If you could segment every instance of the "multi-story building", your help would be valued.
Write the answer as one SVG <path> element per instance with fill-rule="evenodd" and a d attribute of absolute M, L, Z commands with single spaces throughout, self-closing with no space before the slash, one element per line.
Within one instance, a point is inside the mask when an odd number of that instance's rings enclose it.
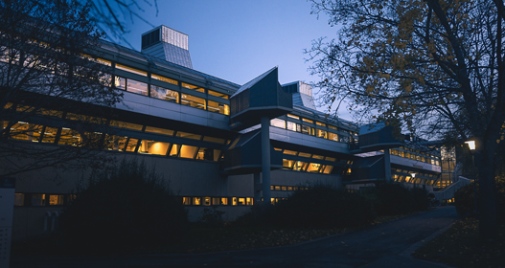
<path fill-rule="evenodd" d="M 394 181 L 431 187 L 441 175 L 440 154 L 438 150 L 426 150 L 414 141 L 399 141 L 392 137 L 388 127 L 380 124 L 362 127 L 352 122 L 330 116 L 317 110 L 313 99 L 311 86 L 299 81 L 281 85 L 278 81 L 278 68 L 272 68 L 242 86 L 198 71 L 193 69 L 188 47 L 188 36 L 165 26 L 160 26 L 142 35 L 142 52 L 137 51 L 104 41 L 88 55 L 98 58 L 98 62 L 111 68 L 110 81 L 111 89 L 124 92 L 123 100 L 115 106 L 107 117 L 96 121 L 93 134 L 111 160 L 140 159 L 164 178 L 171 189 L 188 209 L 190 220 L 198 221 L 204 210 L 211 207 L 222 211 L 225 219 L 231 220 L 247 212 L 254 204 L 275 203 L 296 191 L 307 189 L 315 185 L 355 188 L 380 181 Z M 58 215 L 80 187 L 85 187 L 91 171 L 89 167 L 66 169 L 56 165 L 16 175 L 14 224 L 13 237 L 19 239 L 56 229 Z M 46 116 L 25 117 L 21 120 L 10 112 L 1 118 L 4 130 L 8 125 L 12 133 L 32 126 L 32 135 L 21 134 L 11 136 L 12 141 L 44 147 L 64 146 L 73 147 L 82 138 L 83 126 L 74 119 L 80 116 L 93 116 L 92 109 L 80 109 L 77 102 L 72 110 L 46 106 Z M 18 103 L 12 101 L 2 108 L 17 112 L 18 108 L 37 104 L 24 100 Z"/>

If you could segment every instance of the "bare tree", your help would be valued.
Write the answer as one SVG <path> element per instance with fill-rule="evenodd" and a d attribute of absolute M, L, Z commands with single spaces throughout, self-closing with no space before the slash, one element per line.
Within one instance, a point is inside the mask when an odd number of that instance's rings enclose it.
<path fill-rule="evenodd" d="M 344 97 L 350 98 L 352 104 L 350 108 L 361 114 L 378 115 L 384 118 L 401 118 L 405 128 L 422 136 L 429 135 L 433 138 L 449 138 L 464 140 L 470 137 L 477 139 L 478 145 L 475 159 L 479 171 L 480 197 L 480 231 L 484 238 L 491 238 L 497 229 L 496 214 L 495 157 L 497 153 L 497 143 L 503 144 L 502 136 L 505 119 L 505 63 L 503 57 L 503 41 L 505 12 L 503 1 L 476 0 L 472 1 L 415 0 L 371 0 L 361 1 L 339 0 L 312 0 L 314 13 L 324 13 L 330 16 L 329 24 L 339 29 L 337 39 L 328 40 L 324 38 L 314 41 L 313 46 L 308 52 L 313 62 L 312 71 L 320 76 L 319 86 L 324 89 L 324 99 L 330 104 Z"/>
<path fill-rule="evenodd" d="M 100 36 L 94 21 L 90 19 L 91 4 L 81 4 L 76 0 L 35 1 L 31 0 L 2 0 L 0 5 L 0 118 L 2 125 L 0 136 L 0 175 L 4 176 L 54 165 L 61 165 L 76 159 L 95 158 L 95 151 L 91 150 L 104 143 L 96 132 L 102 132 L 107 119 L 108 109 L 121 100 L 122 93 L 111 89 L 110 67 L 99 62 L 87 54 L 98 45 Z M 52 146 L 34 146 L 33 142 L 37 142 Z M 63 117 L 67 123 L 62 128 Z M 69 146 L 53 146 L 56 144 Z"/>

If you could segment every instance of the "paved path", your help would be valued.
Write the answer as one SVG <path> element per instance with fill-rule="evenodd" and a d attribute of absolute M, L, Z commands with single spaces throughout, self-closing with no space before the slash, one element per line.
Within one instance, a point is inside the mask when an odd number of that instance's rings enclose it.
<path fill-rule="evenodd" d="M 255 250 L 233 251 L 215 253 L 195 254 L 174 254 L 162 255 L 134 256 L 117 259 L 96 259 L 82 258 L 78 259 L 60 258 L 11 259 L 11 268 L 26 267 L 131 267 L 221 267 L 308 267 L 406 267 L 410 268 L 421 267 L 448 267 L 443 265 L 415 259 L 410 256 L 413 251 L 424 242 L 432 238 L 450 226 L 457 217 L 455 208 L 451 206 L 438 208 L 401 219 L 379 225 L 363 230 L 334 236 L 290 246 Z"/>

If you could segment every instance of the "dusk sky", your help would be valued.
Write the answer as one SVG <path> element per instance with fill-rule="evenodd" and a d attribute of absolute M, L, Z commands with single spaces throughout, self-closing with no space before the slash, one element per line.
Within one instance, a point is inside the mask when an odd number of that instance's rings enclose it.
<path fill-rule="evenodd" d="M 311 76 L 309 69 L 310 63 L 306 61 L 308 55 L 304 53 L 304 49 L 310 49 L 312 40 L 325 36 L 332 38 L 336 36 L 336 29 L 329 26 L 327 17 L 319 17 L 311 12 L 311 3 L 305 0 L 158 0 L 158 16 L 154 7 L 146 7 L 142 13 L 152 26 L 138 19 L 126 20 L 130 31 L 125 37 L 134 49 L 140 50 L 141 34 L 150 30 L 155 26 L 164 25 L 189 35 L 189 47 L 194 69 L 238 84 L 243 84 L 275 66 L 279 66 L 279 82 L 283 84 L 299 80 L 310 83 L 317 80 L 317 76 Z"/>

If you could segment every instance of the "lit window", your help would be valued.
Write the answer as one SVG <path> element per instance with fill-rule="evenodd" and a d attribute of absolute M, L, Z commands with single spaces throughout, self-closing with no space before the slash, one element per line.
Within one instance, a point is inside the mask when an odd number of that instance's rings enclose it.
<path fill-rule="evenodd" d="M 333 166 L 331 165 L 325 165 L 323 169 L 322 168 L 322 173 L 326 174 L 330 174 L 332 172 L 333 168 Z"/>
<path fill-rule="evenodd" d="M 301 132 L 301 125 L 290 121 L 287 121 L 286 129 L 287 129 L 292 131 Z"/>
<path fill-rule="evenodd" d="M 157 86 L 152 85 L 151 88 L 151 97 L 168 101 L 176 103 L 179 103 L 179 93 L 176 91 Z"/>
<path fill-rule="evenodd" d="M 299 151 L 298 156 L 310 158 L 311 156 L 311 154 L 310 153 L 300 152 Z"/>
<path fill-rule="evenodd" d="M 201 135 L 198 135 L 193 133 L 178 131 L 176 134 L 177 137 L 187 138 L 190 139 L 199 140 L 201 139 Z"/>
<path fill-rule="evenodd" d="M 125 128 L 135 130 L 142 130 L 143 125 L 131 123 L 121 121 L 117 121 L 114 120 L 110 121 L 110 125 L 114 127 L 123 128 Z"/>
<path fill-rule="evenodd" d="M 205 93 L 203 92 L 205 92 L 204 88 L 194 85 L 188 83 L 184 83 L 183 81 L 182 86 L 182 87 L 192 90 L 199 92 Z"/>
<path fill-rule="evenodd" d="M 138 141 L 138 139 L 134 138 L 129 138 L 125 151 L 128 152 L 136 152 Z"/>
<path fill-rule="evenodd" d="M 138 152 L 141 153 L 151 154 L 158 155 L 166 155 L 169 145 L 169 143 L 162 142 L 150 140 L 142 140 L 139 147 Z"/>
<path fill-rule="evenodd" d="M 321 164 L 319 163 L 311 163 L 308 165 L 307 172 L 309 172 L 318 173 L 321 166 Z"/>
<path fill-rule="evenodd" d="M 77 131 L 73 130 L 72 129 L 63 127 L 61 130 L 61 133 L 58 142 L 58 144 L 63 145 L 80 146 L 82 141 L 82 139 L 80 135 Z"/>
<path fill-rule="evenodd" d="M 129 92 L 146 96 L 148 95 L 148 90 L 147 83 L 142 82 L 131 79 L 127 79 L 127 83 L 126 90 Z"/>
<path fill-rule="evenodd" d="M 192 203 L 193 205 L 197 205 L 197 206 L 201 205 L 201 197 L 193 197 L 193 201 Z"/>
<path fill-rule="evenodd" d="M 44 130 L 43 136 L 41 141 L 44 143 L 54 143 L 57 135 L 58 130 L 57 128 L 49 127 L 46 126 Z"/>
<path fill-rule="evenodd" d="M 211 204 L 211 198 L 209 197 L 204 197 L 203 200 L 204 200 L 203 205 L 206 206 L 210 206 Z"/>
<path fill-rule="evenodd" d="M 105 145 L 108 150 L 117 151 L 124 151 L 128 137 L 112 135 L 106 134 L 105 141 Z"/>
<path fill-rule="evenodd" d="M 327 131 L 319 129 L 317 129 L 317 137 L 321 138 L 325 138 L 326 139 L 328 135 L 327 136 L 328 132 Z"/>
<path fill-rule="evenodd" d="M 271 120 L 271 126 L 278 127 L 284 129 L 286 128 L 286 121 L 281 119 L 275 118 Z"/>
<path fill-rule="evenodd" d="M 60 205 L 64 205 L 64 195 L 49 195 L 49 205 L 53 206 Z"/>
<path fill-rule="evenodd" d="M 285 149 L 283 153 L 289 155 L 297 155 L 297 152 L 295 151 Z"/>
<path fill-rule="evenodd" d="M 147 76 L 147 72 L 134 68 L 127 66 L 119 64 L 116 64 L 116 68 L 118 69 L 132 73 L 143 76 Z"/>
<path fill-rule="evenodd" d="M 189 197 L 182 197 L 182 204 L 185 205 L 190 205 L 191 203 L 191 198 Z"/>
<path fill-rule="evenodd" d="M 300 118 L 301 117 L 291 114 L 287 114 L 288 117 L 291 118 L 299 120 Z"/>
<path fill-rule="evenodd" d="M 304 118 L 302 118 L 302 120 L 305 124 L 306 123 L 314 124 L 314 121 L 310 119 Z"/>
<path fill-rule="evenodd" d="M 146 126 L 145 131 L 146 132 L 153 133 L 170 136 L 173 136 L 174 132 L 173 130 L 163 128 L 159 128 L 150 126 Z"/>
<path fill-rule="evenodd" d="M 212 96 L 214 96 L 225 99 L 227 99 L 230 97 L 227 94 L 218 92 L 212 90 L 208 90 L 208 94 Z"/>
<path fill-rule="evenodd" d="M 151 78 L 156 80 L 161 81 L 175 85 L 178 85 L 178 81 L 173 79 L 162 76 L 155 74 L 151 74 Z"/>
<path fill-rule="evenodd" d="M 193 96 L 193 95 L 186 94 L 182 94 L 181 97 L 181 104 L 189 106 L 200 109 L 206 110 L 206 103 L 205 99 Z"/>
<path fill-rule="evenodd" d="M 326 124 L 319 121 L 316 121 L 316 125 L 319 126 L 326 127 Z"/>
<path fill-rule="evenodd" d="M 196 157 L 195 156 L 197 152 L 197 147 L 188 145 L 182 145 L 181 148 L 180 153 L 180 157 L 183 158 L 188 158 L 192 159 Z"/>

